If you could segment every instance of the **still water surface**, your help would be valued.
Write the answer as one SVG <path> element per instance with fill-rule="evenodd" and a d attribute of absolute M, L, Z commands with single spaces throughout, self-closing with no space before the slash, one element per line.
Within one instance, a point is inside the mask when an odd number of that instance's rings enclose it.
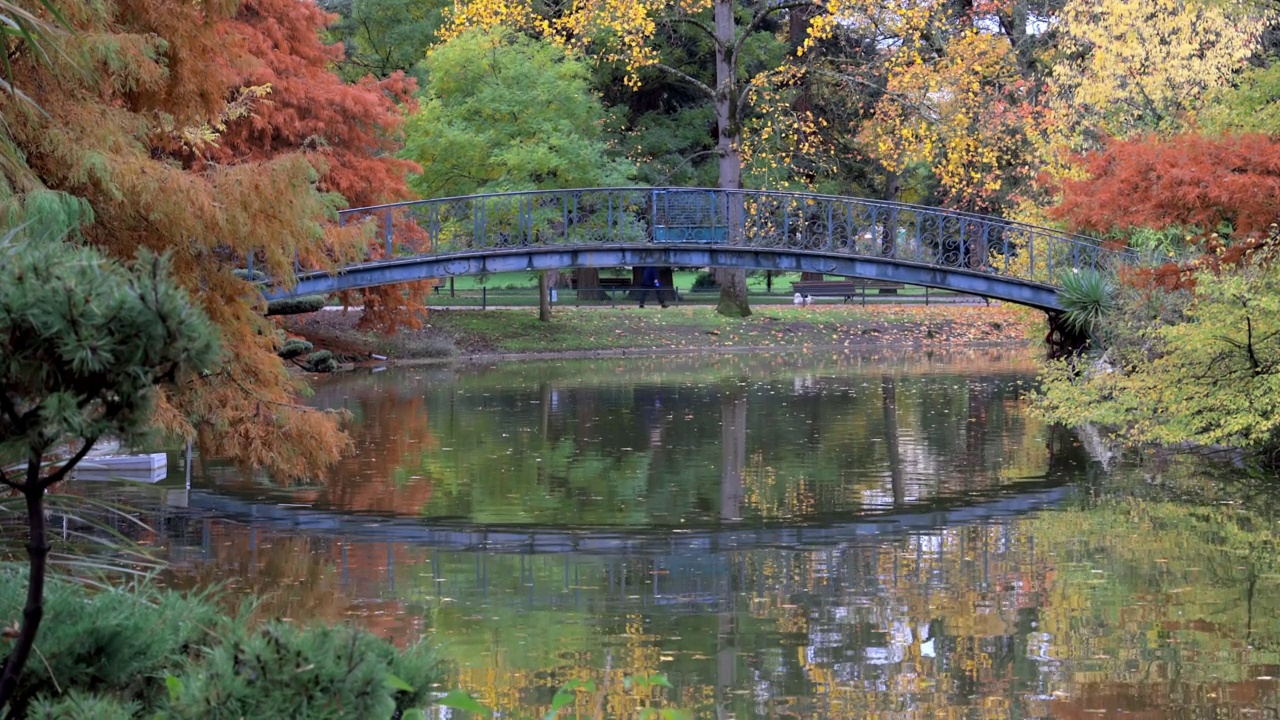
<path fill-rule="evenodd" d="M 667 703 L 709 718 L 1277 717 L 1280 650 L 1280 580 L 1273 495 L 1246 483 L 1213 480 L 1185 462 L 1127 461 L 1094 455 L 1076 434 L 1041 424 L 1026 411 L 1035 362 L 1020 351 L 977 351 L 947 355 L 710 355 L 406 369 L 335 376 L 316 389 L 315 404 L 350 410 L 357 450 L 320 485 L 276 489 L 215 463 L 197 464 L 192 492 L 171 491 L 157 527 L 183 584 L 230 581 L 236 589 L 270 593 L 268 612 L 298 620 L 352 620 L 399 641 L 431 636 L 452 668 L 449 682 L 500 708 L 545 706 L 560 684 L 577 677 L 604 682 L 609 717 L 630 717 L 642 703 Z M 624 678 L 664 672 L 674 688 L 647 693 L 625 688 Z"/>

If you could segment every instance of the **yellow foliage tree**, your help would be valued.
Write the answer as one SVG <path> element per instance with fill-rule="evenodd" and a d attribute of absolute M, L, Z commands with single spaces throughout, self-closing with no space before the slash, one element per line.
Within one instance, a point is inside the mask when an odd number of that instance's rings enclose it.
<path fill-rule="evenodd" d="M 1062 36 L 1058 61 L 1054 65 L 1050 88 L 1058 133 L 1074 149 L 1087 148 L 1107 137 L 1126 137 L 1140 132 L 1177 130 L 1184 127 L 1188 114 L 1198 106 L 1208 91 L 1228 82 L 1255 52 L 1265 17 L 1256 4 L 1238 0 L 1074 0 L 1065 5 L 1057 27 Z"/>
<path fill-rule="evenodd" d="M 927 167 L 938 182 L 940 199 L 951 206 L 990 212 L 1015 199 L 1016 192 L 1033 177 L 1030 137 L 1041 131 L 1045 118 L 1044 108 L 1031 101 L 1035 83 L 1024 77 L 1016 49 L 1005 36 L 983 28 L 974 18 L 955 16 L 953 4 L 936 0 L 913 4 L 903 13 L 886 16 L 890 34 L 902 40 L 887 56 L 886 89 L 876 103 L 871 121 L 863 126 L 860 136 L 868 151 L 891 172 L 900 173 L 915 165 Z M 946 38 L 940 49 L 928 38 Z M 910 38 L 927 39 L 911 43 Z"/>

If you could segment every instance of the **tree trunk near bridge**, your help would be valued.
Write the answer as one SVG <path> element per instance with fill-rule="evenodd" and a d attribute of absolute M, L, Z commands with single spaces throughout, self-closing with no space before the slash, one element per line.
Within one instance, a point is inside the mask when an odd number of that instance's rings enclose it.
<path fill-rule="evenodd" d="M 714 96 L 714 107 L 717 124 L 717 151 L 719 155 L 719 189 L 732 191 L 741 189 L 740 125 L 737 108 L 739 94 L 736 75 L 737 59 L 734 55 L 736 40 L 735 3 L 731 0 L 714 0 L 714 11 L 716 86 Z M 720 296 L 716 311 L 722 315 L 733 317 L 748 317 L 751 313 L 747 292 L 745 270 L 717 269 L 714 274 L 720 287 Z M 731 230 L 729 242 L 742 242 L 741 232 L 744 218 L 743 197 L 739 194 L 730 194 L 727 199 L 727 219 Z"/>
<path fill-rule="evenodd" d="M 543 322 L 549 322 L 551 319 L 550 286 L 548 271 L 539 271 L 539 320 Z"/>

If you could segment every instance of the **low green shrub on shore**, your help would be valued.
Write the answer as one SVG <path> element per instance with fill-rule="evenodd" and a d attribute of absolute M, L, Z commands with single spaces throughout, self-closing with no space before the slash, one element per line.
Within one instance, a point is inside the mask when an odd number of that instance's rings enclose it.
<path fill-rule="evenodd" d="M 145 583 L 92 591 L 62 578 L 48 580 L 44 623 L 36 646 L 39 651 L 22 676 L 13 707 L 20 718 L 66 718 L 200 718 L 383 719 L 419 717 L 438 678 L 435 657 L 422 643 L 403 650 L 353 627 L 301 626 L 282 622 L 250 623 L 247 611 L 227 616 L 211 594 L 180 594 Z M 12 618 L 20 615 L 27 577 L 17 566 L 0 564 L 0 617 Z"/>

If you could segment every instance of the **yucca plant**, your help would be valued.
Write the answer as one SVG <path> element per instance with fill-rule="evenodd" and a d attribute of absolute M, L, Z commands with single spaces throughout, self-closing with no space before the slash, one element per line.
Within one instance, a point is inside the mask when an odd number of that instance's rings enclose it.
<path fill-rule="evenodd" d="M 1101 320 L 1115 310 L 1117 305 L 1115 285 L 1107 275 L 1095 269 L 1085 268 L 1066 272 L 1061 279 L 1061 288 L 1058 293 L 1059 301 L 1063 309 L 1063 319 L 1070 328 L 1078 333 L 1093 335 Z"/>

